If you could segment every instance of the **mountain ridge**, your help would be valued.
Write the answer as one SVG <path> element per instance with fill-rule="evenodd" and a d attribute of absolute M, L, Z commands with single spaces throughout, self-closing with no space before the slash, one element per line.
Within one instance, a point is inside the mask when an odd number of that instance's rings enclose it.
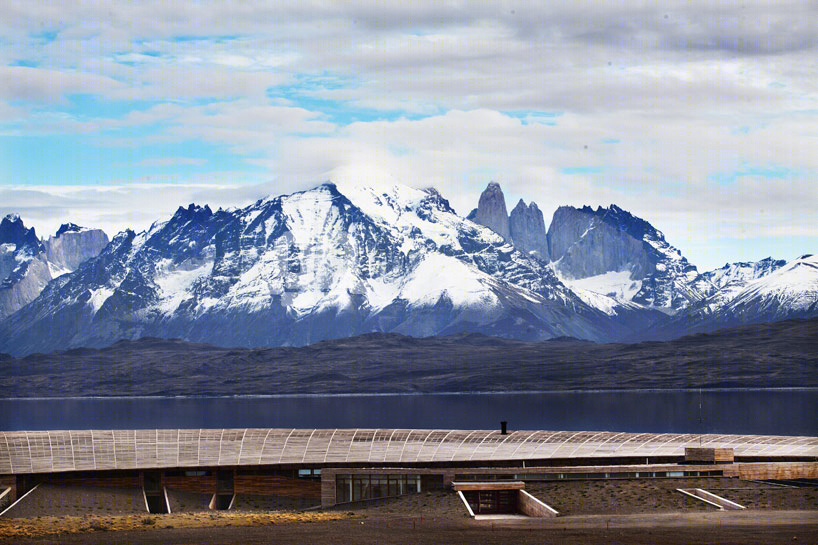
<path fill-rule="evenodd" d="M 0 369 L 6 397 L 60 397 L 69 396 L 160 395 L 164 396 L 365 393 L 546 391 L 575 389 L 718 388 L 818 387 L 814 339 L 818 337 L 818 318 L 742 326 L 660 342 L 597 344 L 582 340 L 557 338 L 535 343 L 470 333 L 420 338 L 393 333 L 367 333 L 354 337 L 323 341 L 304 347 L 228 348 L 173 339 L 149 338 L 119 341 L 102 349 L 85 348 L 6 359 Z"/>
<path fill-rule="evenodd" d="M 156 336 L 239 346 L 308 345 L 320 340 L 380 331 L 423 337 L 473 332 L 532 341 L 571 336 L 601 342 L 674 337 L 693 330 L 689 326 L 698 319 L 705 329 L 734 324 L 714 316 L 731 309 L 729 303 L 752 284 L 779 273 L 787 264 L 770 259 L 701 273 L 648 222 L 614 205 L 607 207 L 558 207 L 546 234 L 538 206 L 521 200 L 508 216 L 500 184 L 490 183 L 471 219 L 459 217 L 439 192 L 380 182 L 365 183 L 331 182 L 288 195 L 268 196 L 245 207 L 213 212 L 208 205 L 180 206 L 168 220 L 156 222 L 140 234 L 127 229 L 113 238 L 102 251 L 46 285 L 38 297 L 0 323 L 0 350 L 17 356 L 63 348 L 106 346 L 117 340 Z M 778 303 L 774 319 L 791 318 L 790 305 L 799 297 L 818 299 L 817 295 L 796 286 Z M 489 217 L 508 227 L 509 240 L 476 220 L 482 205 L 482 219 Z M 744 323 L 765 320 L 762 306 L 747 302 Z M 85 236 L 90 231 L 68 224 L 56 239 Z M 814 305 L 795 316 L 808 317 L 818 313 Z M 746 297 L 765 295 L 756 290 Z"/>
<path fill-rule="evenodd" d="M 176 336 L 225 344 L 258 345 L 306 344 L 325 338 L 344 337 L 363 331 L 393 331 L 420 336 L 472 331 L 535 339 L 566 335 L 604 340 L 624 332 L 623 326 L 575 296 L 542 262 L 521 253 L 490 230 L 459 217 L 439 194 L 395 185 L 366 186 L 325 184 L 306 191 L 263 199 L 240 210 L 211 212 L 208 207 L 180 207 L 168 221 L 157 223 L 144 233 L 120 232 L 98 256 L 86 262 L 64 280 L 51 283 L 35 301 L 0 325 L 0 347 L 14 354 L 64 347 L 105 345 L 116 339 L 151 335 Z"/>

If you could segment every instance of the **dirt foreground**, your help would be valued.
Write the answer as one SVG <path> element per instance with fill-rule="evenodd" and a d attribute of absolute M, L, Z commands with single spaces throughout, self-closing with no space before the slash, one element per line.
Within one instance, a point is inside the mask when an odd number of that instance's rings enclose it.
<path fill-rule="evenodd" d="M 648 544 L 663 543 L 681 545 L 807 543 L 818 543 L 818 511 L 743 511 L 739 512 L 696 512 L 606 516 L 602 515 L 582 515 L 545 519 L 518 519 L 511 521 L 475 521 L 466 517 L 403 516 L 395 514 L 314 513 L 315 518 L 269 520 L 266 524 L 257 518 L 252 526 L 240 526 L 241 520 L 218 516 L 219 525 L 208 527 L 173 526 L 172 520 L 182 515 L 156 517 L 158 522 L 138 530 L 107 531 L 88 529 L 82 533 L 68 533 L 30 537 L 20 535 L 0 537 L 0 543 L 45 544 L 87 544 L 119 543 L 155 545 L 168 543 L 185 544 L 259 544 L 304 545 L 308 543 L 333 544 L 474 544 L 609 543 Z"/>

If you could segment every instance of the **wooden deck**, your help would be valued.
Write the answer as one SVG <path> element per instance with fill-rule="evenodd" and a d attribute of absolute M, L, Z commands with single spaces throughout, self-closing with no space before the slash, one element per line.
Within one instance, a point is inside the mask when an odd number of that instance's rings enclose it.
<path fill-rule="evenodd" d="M 393 464 L 427 462 L 491 461 L 566 458 L 684 456 L 685 447 L 732 448 L 736 456 L 818 456 L 818 437 L 730 435 L 667 434 L 554 431 L 514 431 L 504 435 L 496 430 L 323 429 L 172 429 L 164 430 L 0 431 L 0 474 L 17 474 L 93 470 L 298 464 L 313 465 L 361 463 Z"/>

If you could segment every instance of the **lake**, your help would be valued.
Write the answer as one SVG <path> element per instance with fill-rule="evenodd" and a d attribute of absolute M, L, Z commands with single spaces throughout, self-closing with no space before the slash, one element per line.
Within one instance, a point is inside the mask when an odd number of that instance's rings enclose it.
<path fill-rule="evenodd" d="M 491 393 L 303 396 L 158 398 L 154 397 L 118 398 L 0 399 L 0 430 L 80 429 L 219 428 L 238 427 L 495 429 L 502 420 L 508 421 L 510 429 L 573 430 L 640 432 L 670 432 L 801 435 L 818 435 L 818 389 L 787 389 L 783 390 L 736 390 L 700 391 L 678 390 L 517 393 Z"/>

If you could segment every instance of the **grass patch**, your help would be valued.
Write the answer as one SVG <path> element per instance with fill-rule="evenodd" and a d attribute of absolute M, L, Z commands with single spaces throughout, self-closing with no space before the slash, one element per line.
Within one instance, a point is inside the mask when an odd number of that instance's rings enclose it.
<path fill-rule="evenodd" d="M 94 515 L 5 519 L 0 519 L 0 537 L 35 537 L 71 533 L 82 533 L 92 531 L 113 531 L 148 530 L 156 527 L 157 521 L 161 521 L 163 528 L 201 528 L 231 526 L 252 526 L 319 522 L 355 518 L 360 516 L 349 513 L 326 512 L 290 513 L 237 513 L 219 512 L 218 514 L 206 513 L 186 513 L 162 515 L 157 517 L 146 517 L 142 515 L 130 515 L 108 516 Z"/>

